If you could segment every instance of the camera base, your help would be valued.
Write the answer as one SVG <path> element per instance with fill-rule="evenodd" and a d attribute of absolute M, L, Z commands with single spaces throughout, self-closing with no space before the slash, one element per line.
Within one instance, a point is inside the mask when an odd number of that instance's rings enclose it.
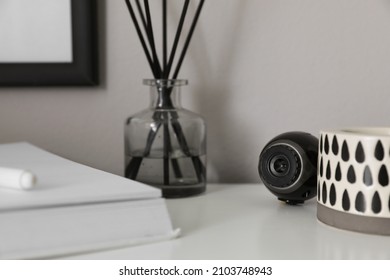
<path fill-rule="evenodd" d="M 292 200 L 288 199 L 278 198 L 278 200 L 282 201 L 289 205 L 294 205 L 303 204 L 304 202 L 304 200 Z"/>

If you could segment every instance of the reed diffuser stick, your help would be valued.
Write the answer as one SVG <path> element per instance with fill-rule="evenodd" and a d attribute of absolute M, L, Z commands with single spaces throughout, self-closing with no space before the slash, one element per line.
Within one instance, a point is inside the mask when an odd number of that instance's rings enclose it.
<path fill-rule="evenodd" d="M 155 46 L 154 35 L 152 21 L 150 13 L 149 1 L 148 0 L 144 0 L 145 11 L 147 24 L 147 33 L 149 37 L 149 42 L 151 47 L 154 65 L 155 68 L 157 73 L 157 78 L 161 78 L 162 74 L 162 72 L 159 60 L 157 54 Z"/>
<path fill-rule="evenodd" d="M 167 31 L 167 0 L 162 0 L 162 31 L 163 43 L 162 41 L 163 47 L 162 45 L 163 52 L 162 50 L 163 61 L 162 65 L 163 71 L 163 75 L 161 76 L 165 77 L 164 73 L 167 65 L 167 36 L 168 38 Z"/>
<path fill-rule="evenodd" d="M 177 64 L 176 69 L 173 75 L 172 79 L 176 79 L 180 70 L 181 66 L 187 51 L 189 45 L 196 26 L 198 19 L 204 3 L 204 0 L 201 0 L 196 11 L 193 21 L 191 26 L 186 40 L 181 55 Z"/>
<path fill-rule="evenodd" d="M 170 153 L 172 149 L 169 130 L 169 116 L 166 112 L 163 114 L 164 118 L 164 129 L 163 133 L 164 141 L 163 169 L 164 185 L 167 186 L 170 184 L 169 176 L 170 178 L 169 167 L 169 163 Z M 162 42 L 163 46 L 162 45 L 163 52 L 162 50 L 163 62 L 163 69 L 161 75 L 163 78 L 166 67 L 167 61 L 167 5 L 166 0 L 163 0 L 162 3 L 162 34 L 163 38 Z M 178 166 L 175 158 L 172 162 L 175 169 Z"/>
<path fill-rule="evenodd" d="M 147 33 L 147 24 L 144 13 L 143 12 L 142 7 L 140 3 L 140 0 L 135 0 L 139 15 L 141 19 L 142 23 L 144 27 L 145 32 Z"/>
<path fill-rule="evenodd" d="M 201 11 L 205 0 L 201 0 L 199 4 L 197 9 L 187 37 L 180 57 L 174 73 L 172 79 L 176 79 L 180 70 L 183 61 L 191 40 L 193 34 Z M 179 144 L 186 155 L 191 155 L 191 152 L 189 150 L 188 145 L 183 132 L 179 121 L 179 117 L 176 111 L 171 111 L 172 119 L 172 126 L 177 137 Z M 198 156 L 193 156 L 192 159 L 195 171 L 199 182 L 200 182 L 204 179 L 206 172 L 205 168 L 203 164 Z"/>
<path fill-rule="evenodd" d="M 190 0 L 185 0 L 182 11 L 179 21 L 177 29 L 170 54 L 169 60 L 166 68 L 164 72 L 164 79 L 168 79 L 171 69 L 174 59 L 177 48 L 182 30 L 187 12 Z"/>
<path fill-rule="evenodd" d="M 129 12 L 135 27 L 137 33 L 144 51 L 149 64 L 152 71 L 154 77 L 156 78 L 158 77 L 151 57 L 148 50 L 147 46 L 143 37 L 142 32 L 140 28 L 132 6 L 130 2 L 130 0 L 125 0 Z"/>
<path fill-rule="evenodd" d="M 169 157 L 171 145 L 169 131 L 169 127 L 168 122 L 169 116 L 167 112 L 163 112 L 164 121 L 163 140 L 164 141 L 163 150 L 163 170 L 164 186 L 168 186 L 170 182 L 169 177 L 170 177 L 169 170 Z"/>

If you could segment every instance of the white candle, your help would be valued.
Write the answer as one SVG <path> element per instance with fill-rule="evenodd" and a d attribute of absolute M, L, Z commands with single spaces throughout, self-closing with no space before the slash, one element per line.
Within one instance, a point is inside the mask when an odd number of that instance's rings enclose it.
<path fill-rule="evenodd" d="M 35 175 L 29 171 L 21 169 L 17 169 L 11 168 L 0 167 L 0 187 L 13 188 L 13 189 L 26 190 L 33 188 L 37 181 L 37 179 Z"/>

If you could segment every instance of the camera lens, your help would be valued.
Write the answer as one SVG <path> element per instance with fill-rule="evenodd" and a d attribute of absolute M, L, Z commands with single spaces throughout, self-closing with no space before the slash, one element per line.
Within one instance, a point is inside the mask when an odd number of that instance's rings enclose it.
<path fill-rule="evenodd" d="M 275 176 L 280 177 L 284 176 L 289 173 L 290 167 L 289 161 L 287 157 L 283 155 L 278 155 L 272 158 L 271 158 L 269 166 L 270 172 Z"/>
<path fill-rule="evenodd" d="M 291 186 L 298 178 L 300 174 L 301 170 L 301 163 L 299 155 L 297 153 L 291 146 L 283 144 L 277 144 L 269 147 L 263 152 L 260 158 L 259 171 L 261 177 L 263 181 L 274 187 L 281 188 L 285 188 Z"/>

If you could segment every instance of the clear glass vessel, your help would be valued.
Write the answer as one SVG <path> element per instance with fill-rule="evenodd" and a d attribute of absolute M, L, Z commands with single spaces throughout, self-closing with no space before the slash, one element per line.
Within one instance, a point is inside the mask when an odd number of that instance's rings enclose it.
<path fill-rule="evenodd" d="M 190 196 L 202 193 L 206 188 L 206 127 L 204 119 L 197 114 L 183 108 L 180 101 L 180 88 L 188 84 L 187 80 L 144 80 L 144 84 L 150 87 L 150 107 L 128 118 L 125 125 L 125 177 L 148 184 L 162 189 L 163 196 L 169 198 Z"/>

